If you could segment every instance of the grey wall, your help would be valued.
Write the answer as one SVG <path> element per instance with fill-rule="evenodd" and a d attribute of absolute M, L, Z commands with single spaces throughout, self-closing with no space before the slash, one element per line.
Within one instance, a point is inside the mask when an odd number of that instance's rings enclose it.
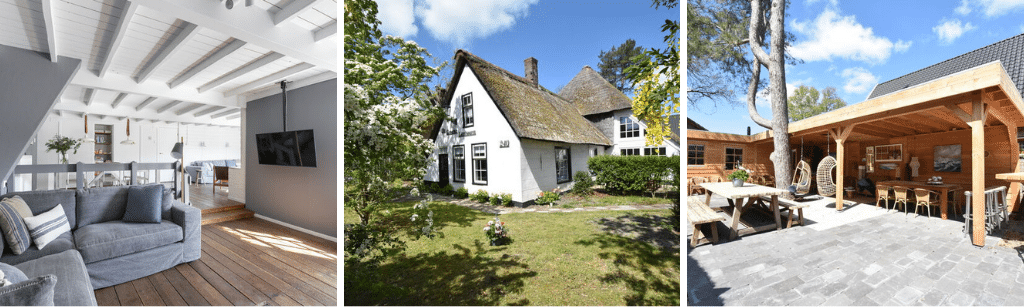
<path fill-rule="evenodd" d="M 337 128 L 338 124 L 337 115 L 338 100 L 337 91 L 337 78 L 319 83 L 288 91 L 287 131 L 313 129 L 317 159 L 317 167 L 299 167 L 258 164 L 255 135 L 259 133 L 282 132 L 282 95 L 278 94 L 248 102 L 245 114 L 246 124 L 245 133 L 246 185 L 246 208 L 259 214 L 333 237 L 337 237 L 337 211 L 339 204 L 337 197 Z"/>
<path fill-rule="evenodd" d="M 618 125 L 617 119 L 614 116 L 614 112 L 604 112 L 606 113 L 593 114 L 584 117 L 589 120 L 610 140 L 614 140 L 614 134 L 616 130 L 616 125 Z"/>
<path fill-rule="evenodd" d="M 68 83 L 80 66 L 81 60 L 59 56 L 57 63 L 51 62 L 47 55 L 28 50 L 8 46 L 0 45 L 0 171 L 0 182 L 11 174 L 20 156 L 27 147 L 31 138 L 42 125 L 44 118 L 57 102 Z"/>

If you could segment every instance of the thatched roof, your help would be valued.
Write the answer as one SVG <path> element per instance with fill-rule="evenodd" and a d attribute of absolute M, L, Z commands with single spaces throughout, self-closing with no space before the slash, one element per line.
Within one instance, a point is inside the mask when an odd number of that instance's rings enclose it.
<path fill-rule="evenodd" d="M 581 144 L 612 145 L 611 141 L 606 137 L 578 111 L 572 103 L 523 77 L 515 75 L 464 50 L 457 50 L 455 57 L 455 69 L 454 76 L 448 87 L 444 101 L 450 101 L 454 92 L 453 86 L 457 84 L 463 70 L 468 67 L 474 72 L 487 92 L 518 137 L 523 138 Z"/>
<path fill-rule="evenodd" d="M 582 115 L 589 115 L 631 108 L 631 100 L 597 72 L 588 66 L 584 66 L 582 70 L 566 85 L 562 89 L 559 93 L 560 96 L 572 102 Z"/>

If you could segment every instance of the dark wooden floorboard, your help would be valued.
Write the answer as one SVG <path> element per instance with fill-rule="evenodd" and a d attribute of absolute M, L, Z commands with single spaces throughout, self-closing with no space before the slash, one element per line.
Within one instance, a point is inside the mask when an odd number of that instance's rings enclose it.
<path fill-rule="evenodd" d="M 95 291 L 95 294 L 98 305 L 103 306 L 115 306 L 120 305 L 116 292 L 115 287 L 109 287 L 101 289 Z"/>
<path fill-rule="evenodd" d="M 159 273 L 164 275 L 170 283 L 178 292 L 188 305 L 193 306 L 207 306 L 211 304 L 204 298 L 202 294 L 193 287 L 176 269 L 173 268 Z"/>
<path fill-rule="evenodd" d="M 230 235 L 224 233 L 213 227 L 206 233 L 213 237 L 219 237 L 219 242 L 241 256 L 248 260 L 258 267 L 263 268 L 294 287 L 308 296 L 325 305 L 337 304 L 337 297 L 331 296 L 332 292 L 336 294 L 336 288 L 328 285 L 300 270 L 296 269 L 288 264 L 270 256 L 264 255 L 250 245 L 245 244 L 241 244 L 236 240 L 232 240 Z"/>
<path fill-rule="evenodd" d="M 148 278 L 141 278 L 131 282 L 134 286 L 139 295 L 143 305 L 150 306 L 163 306 L 165 305 L 163 301 L 160 297 L 156 290 Z"/>
<path fill-rule="evenodd" d="M 306 306 L 323 304 L 297 288 L 292 284 L 281 279 L 284 274 L 282 270 L 275 268 L 265 266 L 253 261 L 249 255 L 241 254 L 226 246 L 222 239 L 212 234 L 207 234 L 207 242 L 214 248 L 237 263 L 241 267 L 247 270 L 257 277 L 265 281 L 296 301 L 298 303 Z"/>
<path fill-rule="evenodd" d="M 183 306 L 187 304 L 180 294 L 176 290 L 162 273 L 158 273 L 147 277 L 150 281 L 165 304 L 169 306 Z"/>
<path fill-rule="evenodd" d="M 241 305 L 252 305 L 255 303 L 240 292 L 221 276 L 216 273 L 203 262 L 201 260 L 188 263 L 192 268 L 205 279 L 230 302 L 230 305 L 240 306 Z"/>
<path fill-rule="evenodd" d="M 209 226 L 214 232 L 218 231 L 245 240 L 254 240 L 270 247 L 258 247 L 266 254 L 274 257 L 296 268 L 305 272 L 323 282 L 337 288 L 337 279 L 336 254 L 328 253 L 311 245 L 304 247 L 290 247 L 285 245 L 295 244 L 290 241 L 301 237 L 300 244 L 306 243 L 311 238 L 327 241 L 304 233 L 297 232 L 307 238 L 297 234 L 285 235 L 275 235 L 264 226 L 259 224 L 262 220 L 253 218 L 253 223 L 246 223 L 244 227 L 238 225 L 238 221 L 226 222 Z M 318 256 L 309 255 L 304 253 L 322 254 Z M 258 233 L 253 235 L 247 233 Z M 281 226 L 270 224 L 279 227 Z"/>
<path fill-rule="evenodd" d="M 176 268 L 181 275 L 212 305 L 219 306 L 230 305 L 231 303 L 205 279 L 196 272 L 192 267 L 187 264 L 179 264 Z"/>
<path fill-rule="evenodd" d="M 273 285 L 265 281 L 247 270 L 216 249 L 212 248 L 211 243 L 207 241 L 204 234 L 203 250 L 230 270 L 258 289 L 276 303 L 283 306 L 288 305 L 298 305 L 298 302 L 291 298 Z"/>
<path fill-rule="evenodd" d="M 204 251 L 203 258 L 198 261 L 203 263 L 219 274 L 221 276 L 236 289 L 252 301 L 258 304 L 272 304 L 271 299 L 254 286 L 250 284 L 242 278 L 223 265 L 218 261 L 208 254 L 208 252 Z"/>
<path fill-rule="evenodd" d="M 133 306 L 142 305 L 141 299 L 135 289 L 134 285 L 131 283 L 122 283 L 114 287 L 119 301 L 123 305 L 129 305 Z"/>
<path fill-rule="evenodd" d="M 190 200 L 195 207 L 202 209 L 209 209 L 229 206 L 244 205 L 242 203 L 229 199 L 228 189 L 224 187 L 218 187 L 217 192 L 213 194 L 212 184 L 189 184 L 189 196 Z"/>

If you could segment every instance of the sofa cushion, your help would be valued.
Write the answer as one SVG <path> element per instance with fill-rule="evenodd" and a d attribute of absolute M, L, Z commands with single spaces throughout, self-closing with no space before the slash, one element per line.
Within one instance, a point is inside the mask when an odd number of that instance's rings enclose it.
<path fill-rule="evenodd" d="M 73 229 L 77 228 L 76 210 L 76 192 L 73 190 L 48 190 L 44 191 L 37 191 L 15 192 L 0 196 L 0 199 L 17 195 L 23 199 L 29 207 L 34 215 L 48 211 L 59 204 L 63 207 L 71 228 Z"/>
<path fill-rule="evenodd" d="M 76 248 L 74 241 L 74 238 L 71 232 L 65 232 L 49 243 L 44 248 L 39 249 L 37 245 L 30 245 L 25 251 L 19 255 L 15 255 L 9 252 L 5 252 L 0 258 L 0 262 L 3 262 L 11 264 L 17 264 L 34 259 L 45 256 L 59 253 Z"/>
<path fill-rule="evenodd" d="M 182 227 L 167 220 L 162 220 L 161 223 L 154 224 L 144 223 L 131 223 L 120 221 L 115 221 L 93 224 L 82 227 L 74 232 L 75 241 L 85 263 L 89 263 L 121 256 L 181 241 L 183 237 Z"/>
<path fill-rule="evenodd" d="M 5 306 L 54 306 L 55 285 L 57 281 L 57 277 L 53 275 L 44 275 L 5 287 L 0 288 L 0 305 Z"/>
<path fill-rule="evenodd" d="M 37 247 L 42 248 L 55 239 L 60 235 L 71 231 L 62 207 L 56 206 L 51 210 L 32 217 L 25 217 L 24 220 L 29 233 Z"/>
<path fill-rule="evenodd" d="M 148 223 L 159 223 L 162 216 L 163 194 L 164 185 L 160 184 L 149 184 L 151 185 L 133 186 L 128 187 L 127 204 L 122 220 L 127 222 Z"/>
<path fill-rule="evenodd" d="M 4 239 L 9 246 L 12 253 L 16 255 L 24 252 L 31 243 L 30 237 L 26 226 L 22 217 L 15 208 L 6 202 L 0 202 L 0 231 L 2 231 Z"/>
<path fill-rule="evenodd" d="M 172 193 L 171 189 L 165 187 L 162 195 L 163 195 L 162 199 L 161 208 L 162 219 L 167 220 L 171 220 L 171 216 L 170 214 L 172 203 L 174 199 L 174 195 Z"/>
<path fill-rule="evenodd" d="M 128 187 L 122 186 L 116 187 L 90 188 L 77 191 L 77 207 L 78 227 L 80 228 L 87 225 L 111 221 L 120 220 L 124 214 L 127 201 L 127 197 Z"/>
<path fill-rule="evenodd" d="M 31 210 L 28 206 L 26 202 L 18 195 L 13 196 L 8 198 L 4 198 L 0 201 L 9 205 L 23 217 L 29 217 L 34 215 Z"/>
<path fill-rule="evenodd" d="M 3 276 L 0 279 L 5 280 L 0 282 L 0 287 L 7 285 L 18 283 L 29 279 L 20 269 L 5 263 L 0 262 L 0 272 L 3 272 Z"/>
<path fill-rule="evenodd" d="M 69 250 L 64 252 L 39 258 L 16 265 L 20 269 L 29 277 L 46 275 L 51 274 L 57 277 L 57 282 L 54 288 L 54 294 L 53 301 L 54 305 L 79 306 L 93 306 L 97 305 L 89 275 L 79 252 L 74 250 Z"/>

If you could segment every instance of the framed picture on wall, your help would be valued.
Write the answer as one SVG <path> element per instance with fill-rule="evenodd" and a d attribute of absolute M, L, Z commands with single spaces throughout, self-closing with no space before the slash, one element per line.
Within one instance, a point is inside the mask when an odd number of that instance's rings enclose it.
<path fill-rule="evenodd" d="M 961 144 L 954 144 L 952 145 L 943 145 L 934 147 L 934 171 L 939 172 L 962 172 Z"/>
<path fill-rule="evenodd" d="M 903 161 L 902 144 L 893 144 L 889 145 L 883 145 L 875 146 L 875 162 L 899 162 Z"/>

